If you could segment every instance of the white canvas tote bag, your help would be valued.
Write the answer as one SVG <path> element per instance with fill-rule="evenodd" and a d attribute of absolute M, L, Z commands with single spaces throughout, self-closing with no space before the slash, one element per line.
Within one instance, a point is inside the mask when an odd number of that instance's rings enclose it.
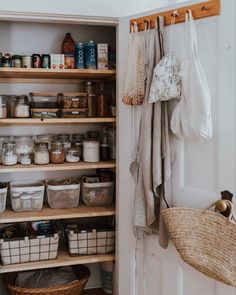
<path fill-rule="evenodd" d="M 185 48 L 183 51 L 184 59 L 181 65 L 180 72 L 182 87 L 181 99 L 175 108 L 171 120 L 171 129 L 174 134 L 181 139 L 199 141 L 209 139 L 212 137 L 211 99 L 210 90 L 205 73 L 198 56 L 197 40 L 193 17 L 191 11 L 186 14 Z"/>

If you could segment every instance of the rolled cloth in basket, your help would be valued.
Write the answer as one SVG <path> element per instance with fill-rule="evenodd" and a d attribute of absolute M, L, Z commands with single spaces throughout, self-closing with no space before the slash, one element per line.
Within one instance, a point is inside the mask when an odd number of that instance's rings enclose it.
<path fill-rule="evenodd" d="M 59 286 L 68 284 L 73 282 L 77 280 L 77 278 L 72 268 L 70 267 L 59 267 L 61 268 L 39 270 L 35 271 L 21 272 L 17 274 L 16 280 L 16 284 L 15 284 L 17 287 L 33 289 L 40 288 L 47 288 Z"/>
<path fill-rule="evenodd" d="M 236 227 L 234 210 L 231 202 L 227 201 L 227 205 L 230 206 L 230 216 L 227 218 L 220 214 L 212 211 L 189 208 L 176 208 L 166 209 L 162 211 L 162 216 L 174 244 L 182 259 L 188 264 L 200 272 L 214 279 L 229 285 L 236 287 Z M 215 205 L 215 203 L 210 206 L 207 209 Z"/>

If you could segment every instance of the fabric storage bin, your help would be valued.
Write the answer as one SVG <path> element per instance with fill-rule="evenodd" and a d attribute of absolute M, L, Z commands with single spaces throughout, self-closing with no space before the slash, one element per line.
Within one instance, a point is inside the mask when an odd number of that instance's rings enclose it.
<path fill-rule="evenodd" d="M 68 246 L 68 251 L 71 256 L 76 255 L 87 255 L 111 253 L 115 251 L 115 229 L 90 229 L 92 230 L 75 229 L 71 226 L 67 226 L 66 230 L 66 234 Z"/>
<path fill-rule="evenodd" d="M 82 185 L 82 199 L 84 203 L 88 206 L 104 206 L 112 204 L 113 200 L 114 190 L 114 182 L 110 182 L 92 183 L 87 183 L 83 182 Z"/>
<path fill-rule="evenodd" d="M 34 211 L 41 210 L 43 206 L 43 202 L 44 194 L 45 187 L 43 182 L 12 182 L 11 181 L 10 186 L 11 203 L 13 211 Z"/>
<path fill-rule="evenodd" d="M 47 193 L 48 203 L 51 208 L 59 209 L 59 208 L 63 209 L 64 208 L 72 208 L 77 207 L 79 203 L 80 191 L 80 183 L 59 185 L 53 185 L 49 183 L 51 182 L 47 182 Z"/>
<path fill-rule="evenodd" d="M 31 262 L 36 261 L 49 260 L 56 259 L 57 257 L 59 241 L 59 233 L 58 231 L 53 234 L 46 236 L 29 237 L 27 236 L 21 238 L 11 239 L 0 239 L 0 247 L 1 261 L 3 265 Z"/>
<path fill-rule="evenodd" d="M 4 212 L 5 210 L 6 205 L 7 189 L 8 189 L 7 186 L 4 188 L 0 188 L 0 212 Z"/>
<path fill-rule="evenodd" d="M 31 101 L 33 108 L 44 109 L 55 109 L 59 108 L 58 99 L 58 94 L 53 92 L 42 92 L 34 93 L 32 92 L 28 95 L 30 95 Z"/>
<path fill-rule="evenodd" d="M 59 95 L 61 103 L 64 109 L 88 109 L 88 94 L 86 93 L 61 93 Z"/>

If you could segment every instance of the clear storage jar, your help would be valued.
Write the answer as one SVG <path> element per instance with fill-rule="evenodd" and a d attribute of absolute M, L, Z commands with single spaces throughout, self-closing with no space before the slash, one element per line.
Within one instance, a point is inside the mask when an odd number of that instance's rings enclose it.
<path fill-rule="evenodd" d="M 33 140 L 31 136 L 17 136 L 15 137 L 16 145 L 16 151 L 17 155 L 22 154 L 32 154 L 34 149 L 34 144 Z"/>
<path fill-rule="evenodd" d="M 81 161 L 83 158 L 83 146 L 84 134 L 72 134 L 72 147 L 78 149 L 79 149 L 79 154 Z"/>
<path fill-rule="evenodd" d="M 50 162 L 53 164 L 60 164 L 64 163 L 65 157 L 65 151 L 63 142 L 55 142 L 51 144 L 53 145 L 52 146 L 50 152 Z"/>
<path fill-rule="evenodd" d="M 60 96 L 62 100 L 63 108 L 66 109 L 87 109 L 88 107 L 88 97 L 87 93 L 61 93 Z"/>
<path fill-rule="evenodd" d="M 49 155 L 48 144 L 44 142 L 37 142 L 39 143 L 35 143 L 34 161 L 34 163 L 40 165 L 44 165 L 49 164 Z"/>
<path fill-rule="evenodd" d="M 3 143 L 2 156 L 1 154 L 2 160 L 2 164 L 7 166 L 11 166 L 17 164 L 17 159 L 16 146 L 16 142 L 12 141 L 11 142 L 7 142 Z"/>
<path fill-rule="evenodd" d="M 80 160 L 80 150 L 77 148 L 70 148 L 66 150 L 66 162 L 73 163 L 79 162 Z"/>
<path fill-rule="evenodd" d="M 51 143 L 55 141 L 56 137 L 56 135 L 52 134 L 40 134 L 42 135 L 37 135 L 36 137 L 36 141 L 41 142 L 47 143 L 48 145 L 48 146 L 49 151 L 51 147 Z"/>
<path fill-rule="evenodd" d="M 29 101 L 27 96 L 16 96 L 14 100 L 14 108 L 13 110 L 15 119 L 16 118 L 28 118 L 30 115 Z"/>
<path fill-rule="evenodd" d="M 32 92 L 28 95 L 30 95 L 33 107 L 35 108 L 42 109 L 57 109 L 59 106 L 58 101 L 58 97 L 57 93 L 51 92 L 44 92 L 34 93 Z"/>

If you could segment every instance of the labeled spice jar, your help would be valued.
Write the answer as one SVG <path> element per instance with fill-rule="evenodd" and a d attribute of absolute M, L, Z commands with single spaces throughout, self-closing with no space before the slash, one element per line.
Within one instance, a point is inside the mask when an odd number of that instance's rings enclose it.
<path fill-rule="evenodd" d="M 22 66 L 22 59 L 21 55 L 13 55 L 12 58 L 12 67 L 15 68 L 21 68 Z"/>
<path fill-rule="evenodd" d="M 50 152 L 50 162 L 53 164 L 60 164 L 64 163 L 65 157 L 65 151 L 63 142 L 55 142 L 51 144 L 53 145 L 52 146 Z"/>
<path fill-rule="evenodd" d="M 5 54 L 2 58 L 2 67 L 8 67 L 8 68 L 12 67 L 12 59 L 10 54 Z"/>
<path fill-rule="evenodd" d="M 34 161 L 34 163 L 40 165 L 44 165 L 49 164 L 49 155 L 48 144 L 44 142 L 37 142 L 39 143 L 35 143 Z"/>
<path fill-rule="evenodd" d="M 100 161 L 99 152 L 99 141 L 90 141 L 88 140 L 83 142 L 83 160 L 86 162 L 98 162 Z"/>
<path fill-rule="evenodd" d="M 96 117 L 97 115 L 97 107 L 96 90 L 96 83 L 91 81 L 86 81 L 81 84 L 83 92 L 88 94 L 88 117 Z"/>
<path fill-rule="evenodd" d="M 76 148 L 70 148 L 66 150 L 66 162 L 75 163 L 80 161 L 80 150 Z"/>
<path fill-rule="evenodd" d="M 26 96 L 16 96 L 14 100 L 14 108 L 13 113 L 14 111 L 14 117 L 17 118 L 28 118 L 30 115 L 30 111 L 28 97 Z"/>
<path fill-rule="evenodd" d="M 41 55 L 39 54 L 33 54 L 32 58 L 33 64 L 33 68 L 41 68 Z"/>
<path fill-rule="evenodd" d="M 12 141 L 11 142 L 7 142 L 3 143 L 2 156 L 2 164 L 8 166 L 14 165 L 17 164 L 16 144 L 16 142 Z"/>
<path fill-rule="evenodd" d="M 23 56 L 22 59 L 22 67 L 25 68 L 32 68 L 32 57 L 30 56 Z"/>
<path fill-rule="evenodd" d="M 0 118 L 7 118 L 7 103 L 6 96 L 4 95 L 0 95 Z"/>

